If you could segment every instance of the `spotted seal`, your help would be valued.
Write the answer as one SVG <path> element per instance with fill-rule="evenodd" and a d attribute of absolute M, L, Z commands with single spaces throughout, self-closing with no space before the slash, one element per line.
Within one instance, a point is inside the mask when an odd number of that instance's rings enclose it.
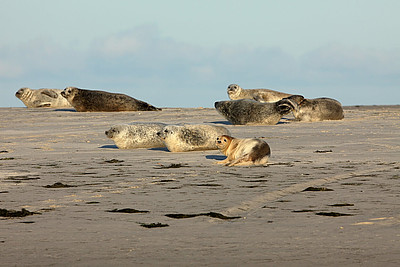
<path fill-rule="evenodd" d="M 70 104 L 79 112 L 104 112 L 127 111 L 157 111 L 162 109 L 157 108 L 145 102 L 123 94 L 106 92 L 105 91 L 82 89 L 75 87 L 66 87 L 61 93 L 62 96 L 67 99 Z"/>
<path fill-rule="evenodd" d="M 203 124 L 187 124 L 183 125 L 167 125 L 159 132 L 157 134 L 164 142 L 169 151 L 174 152 L 201 151 L 199 150 L 214 150 L 218 149 L 215 142 L 216 138 L 221 135 L 225 134 L 230 135 L 229 131 L 223 126 L 218 126 Z"/>
<path fill-rule="evenodd" d="M 42 107 L 51 108 L 72 108 L 71 104 L 63 97 L 61 95 L 62 89 L 50 89 L 46 88 L 36 89 L 32 89 L 25 87 L 18 90 L 14 95 L 23 102 L 27 108 L 44 108 Z"/>
<path fill-rule="evenodd" d="M 239 86 L 240 85 L 234 84 L 230 84 L 227 89 L 227 91 L 228 95 L 231 100 L 248 99 L 252 99 L 261 102 L 265 102 L 270 103 L 278 101 L 282 99 L 290 96 L 291 94 L 284 93 L 269 89 L 244 89 Z"/>
<path fill-rule="evenodd" d="M 280 105 L 280 101 L 272 103 L 262 103 L 254 100 L 246 99 L 237 100 L 219 101 L 214 104 L 216 110 L 230 122 L 235 125 L 273 125 L 277 124 L 282 117 L 287 114 L 290 113 L 291 109 L 290 107 L 284 105 Z"/>
<path fill-rule="evenodd" d="M 109 138 L 113 140 L 117 147 L 121 149 L 151 148 L 165 147 L 164 142 L 157 136 L 157 132 L 159 132 L 167 125 L 163 123 L 133 123 L 129 124 L 123 124 L 113 125 L 109 130 L 105 131 L 105 135 Z"/>
<path fill-rule="evenodd" d="M 241 139 L 226 135 L 221 135 L 216 140 L 216 144 L 218 148 L 227 158 L 221 161 L 218 161 L 217 164 L 223 164 L 227 166 L 242 166 L 259 165 L 263 165 L 267 163 L 271 152 L 269 145 L 264 141 L 260 139 L 254 138 L 249 138 Z"/>
<path fill-rule="evenodd" d="M 285 106 L 291 110 L 296 120 L 307 122 L 311 122 L 327 120 L 340 120 L 344 118 L 344 114 L 342 106 L 340 102 L 334 99 L 330 98 L 323 98 L 307 99 L 300 95 L 293 95 L 289 97 L 281 100 L 280 105 L 284 108 L 283 106 Z"/>

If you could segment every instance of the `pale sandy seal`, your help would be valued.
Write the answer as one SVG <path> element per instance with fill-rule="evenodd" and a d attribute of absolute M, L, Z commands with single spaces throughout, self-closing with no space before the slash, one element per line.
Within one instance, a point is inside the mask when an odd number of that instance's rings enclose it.
<path fill-rule="evenodd" d="M 39 89 L 32 89 L 24 87 L 18 90 L 15 95 L 18 98 L 24 103 L 27 108 L 40 108 L 44 107 L 51 108 L 72 108 L 69 102 L 63 97 L 61 95 L 62 89 L 49 89 L 45 88 Z"/>
<path fill-rule="evenodd" d="M 277 124 L 282 117 L 290 112 L 291 108 L 285 105 L 280 105 L 280 101 L 272 103 L 262 103 L 254 100 L 246 99 L 237 100 L 219 101 L 214 104 L 216 110 L 230 122 L 235 125 L 273 125 Z"/>
<path fill-rule="evenodd" d="M 230 84 L 227 89 L 227 91 L 228 95 L 231 100 L 248 99 L 252 99 L 261 102 L 265 102 L 270 103 L 278 101 L 282 99 L 290 96 L 291 94 L 284 93 L 269 89 L 244 89 L 239 86 L 240 85 L 234 84 Z"/>
<path fill-rule="evenodd" d="M 117 147 L 121 149 L 150 148 L 166 147 L 165 146 L 164 142 L 157 136 L 157 132 L 159 132 L 167 125 L 163 123 L 132 123 L 130 124 L 120 124 L 112 126 L 109 130 L 105 131 L 106 136 L 114 141 Z"/>
<path fill-rule="evenodd" d="M 156 111 L 161 109 L 155 107 L 145 102 L 123 94 L 106 92 L 105 91 L 93 90 L 82 89 L 74 87 L 66 87 L 61 93 L 62 96 L 66 98 L 71 105 L 79 112 L 96 112 L 131 111 Z"/>
<path fill-rule="evenodd" d="M 215 141 L 217 137 L 224 134 L 229 135 L 229 131 L 224 127 L 220 126 L 209 125 L 203 124 L 188 124 L 184 125 L 167 125 L 157 134 L 164 142 L 169 151 L 174 152 L 201 151 L 199 150 L 214 150 L 218 149 L 216 145 Z"/>
<path fill-rule="evenodd" d="M 264 141 L 260 139 L 252 138 L 241 139 L 232 137 L 227 135 L 222 135 L 217 138 L 216 143 L 219 150 L 228 157 L 221 161 L 217 162 L 217 164 L 223 164 L 227 166 L 242 166 L 259 165 L 263 165 L 267 163 L 271 152 L 269 145 Z"/>
<path fill-rule="evenodd" d="M 279 101 L 283 108 L 284 105 L 291 109 L 295 118 L 300 121 L 311 122 L 327 120 L 340 120 L 344 118 L 344 114 L 342 106 L 340 102 L 334 99 L 328 98 L 323 98 L 307 99 L 300 95 L 294 95 Z"/>

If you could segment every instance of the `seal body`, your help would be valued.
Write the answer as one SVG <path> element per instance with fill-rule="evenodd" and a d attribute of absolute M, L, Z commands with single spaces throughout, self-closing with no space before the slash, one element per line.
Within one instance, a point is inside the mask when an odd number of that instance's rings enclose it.
<path fill-rule="evenodd" d="M 164 142 L 157 136 L 157 132 L 161 131 L 167 124 L 161 123 L 134 123 L 130 124 L 121 124 L 112 126 L 109 130 L 105 131 L 105 135 L 109 138 L 113 140 L 117 147 L 121 149 L 151 148 L 165 147 Z"/>
<path fill-rule="evenodd" d="M 259 165 L 263 165 L 267 163 L 271 152 L 269 145 L 264 141 L 260 139 L 253 138 L 243 139 L 236 138 L 226 135 L 222 135 L 217 138 L 216 141 L 218 148 L 227 158 L 224 160 L 217 162 L 217 164 L 223 164 L 227 166 L 242 166 Z"/>
<path fill-rule="evenodd" d="M 96 112 L 131 111 L 156 111 L 161 109 L 155 107 L 145 102 L 131 97 L 124 94 L 105 92 L 106 91 L 92 90 L 82 89 L 74 87 L 66 87 L 61 93 L 62 96 L 67 99 L 70 104 L 79 112 Z"/>
<path fill-rule="evenodd" d="M 203 124 L 188 124 L 184 125 L 168 125 L 163 128 L 161 132 L 156 134 L 162 139 L 169 151 L 174 152 L 201 151 L 199 150 L 214 150 L 218 149 L 216 145 L 215 141 L 218 136 L 226 134 L 229 135 L 229 131 L 224 127 L 220 126 L 209 125 Z"/>
<path fill-rule="evenodd" d="M 284 99 L 280 103 L 282 108 L 286 107 L 291 109 L 295 118 L 300 121 L 311 122 L 327 120 L 340 120 L 344 118 L 344 114 L 342 106 L 340 102 L 334 99 L 328 98 L 323 98 L 307 99 L 300 95 L 294 95 Z"/>
<path fill-rule="evenodd" d="M 283 105 L 281 106 L 279 102 L 269 103 L 262 103 L 254 100 L 246 99 L 242 99 L 238 100 L 222 101 L 215 102 L 214 107 L 215 105 L 216 110 L 230 122 L 235 125 L 273 125 L 277 124 L 282 117 L 290 112 L 291 108 Z"/>
<path fill-rule="evenodd" d="M 49 89 L 45 88 L 39 89 L 31 89 L 25 87 L 18 90 L 15 95 L 18 98 L 24 103 L 27 108 L 44 108 L 42 107 L 51 108 L 72 108 L 71 104 L 63 97 L 61 95 L 62 89 Z"/>
<path fill-rule="evenodd" d="M 269 89 L 244 89 L 239 86 L 240 85 L 234 84 L 232 84 L 228 86 L 227 91 L 228 95 L 231 100 L 248 99 L 252 99 L 261 102 L 265 102 L 270 103 L 278 101 L 282 99 L 290 96 L 291 94 L 284 93 Z"/>

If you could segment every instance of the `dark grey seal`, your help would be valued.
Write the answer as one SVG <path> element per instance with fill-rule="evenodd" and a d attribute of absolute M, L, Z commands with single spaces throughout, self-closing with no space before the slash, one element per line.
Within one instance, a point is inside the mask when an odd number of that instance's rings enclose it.
<path fill-rule="evenodd" d="M 253 100 L 247 99 L 240 99 L 242 100 L 219 101 L 214 104 L 216 110 L 230 122 L 235 125 L 273 125 L 277 124 L 282 117 L 287 114 L 291 112 L 291 107 L 287 105 L 281 105 L 280 101 L 272 103 L 264 103 Z"/>
<path fill-rule="evenodd" d="M 66 87 L 61 93 L 62 96 L 67 99 L 70 104 L 79 112 L 103 112 L 126 111 L 157 111 L 162 109 L 157 108 L 145 102 L 123 94 L 106 92 L 105 91 L 93 90 L 82 89 L 74 87 Z"/>
<path fill-rule="evenodd" d="M 340 120 L 344 118 L 344 114 L 342 106 L 340 102 L 334 99 L 330 98 L 323 98 L 307 99 L 300 95 L 294 95 L 287 98 L 282 99 L 279 103 L 283 106 L 285 106 L 291 110 L 296 120 L 307 122 L 311 122 L 327 120 Z"/>

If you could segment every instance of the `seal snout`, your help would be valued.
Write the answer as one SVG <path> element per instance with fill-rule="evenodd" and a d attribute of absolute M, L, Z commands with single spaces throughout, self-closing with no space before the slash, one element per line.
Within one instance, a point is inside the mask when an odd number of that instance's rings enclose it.
<path fill-rule="evenodd" d="M 166 139 L 164 138 L 166 138 L 168 134 L 173 133 L 167 129 L 163 129 L 162 131 L 158 131 L 156 134 L 157 136 L 164 140 Z"/>
<path fill-rule="evenodd" d="M 26 89 L 27 88 L 22 88 L 18 90 L 15 94 L 16 97 L 20 98 L 24 93 Z"/>
<path fill-rule="evenodd" d="M 111 128 L 110 130 L 106 130 L 105 133 L 105 135 L 109 138 L 113 138 L 114 134 L 113 135 L 114 132 Z"/>
<path fill-rule="evenodd" d="M 156 134 L 159 138 L 164 139 L 162 135 L 162 132 L 157 132 Z"/>

